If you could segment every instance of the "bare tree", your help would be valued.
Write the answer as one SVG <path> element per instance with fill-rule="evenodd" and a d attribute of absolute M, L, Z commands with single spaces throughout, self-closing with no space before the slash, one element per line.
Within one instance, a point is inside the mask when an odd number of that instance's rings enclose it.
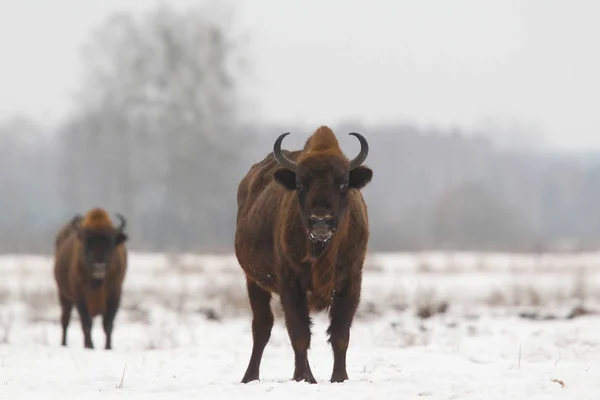
<path fill-rule="evenodd" d="M 83 52 L 85 78 L 78 96 L 79 110 L 63 134 L 66 150 L 66 166 L 68 197 L 84 199 L 73 203 L 79 207 L 90 206 L 93 200 L 119 208 L 131 218 L 132 239 L 179 248 L 188 248 L 196 244 L 213 244 L 224 239 L 233 226 L 224 227 L 219 218 L 230 211 L 223 207 L 224 200 L 235 203 L 235 194 L 229 177 L 235 168 L 242 137 L 237 133 L 238 67 L 242 51 L 233 35 L 232 15 L 210 3 L 196 8 L 178 11 L 162 5 L 137 18 L 127 14 L 115 14 L 93 33 Z M 83 196 L 72 193 L 74 187 L 88 194 Z"/>

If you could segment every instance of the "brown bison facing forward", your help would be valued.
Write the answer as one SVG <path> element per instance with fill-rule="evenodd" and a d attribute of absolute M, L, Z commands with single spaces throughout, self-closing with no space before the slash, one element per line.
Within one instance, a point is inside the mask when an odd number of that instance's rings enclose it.
<path fill-rule="evenodd" d="M 128 237 L 124 232 L 126 222 L 123 216 L 116 214 L 121 224 L 115 228 L 106 212 L 100 208 L 93 208 L 85 216 L 77 215 L 59 231 L 56 237 L 54 275 L 57 285 L 59 298 L 62 311 L 61 320 L 63 330 L 62 345 L 66 346 L 67 331 L 74 304 L 78 311 L 84 336 L 84 344 L 86 348 L 94 348 L 91 337 L 92 319 L 98 315 L 103 315 L 103 325 L 106 338 L 105 349 L 111 349 L 111 339 L 114 320 L 119 307 L 122 287 L 127 267 L 127 251 L 124 243 Z"/>
<path fill-rule="evenodd" d="M 372 170 L 362 164 L 368 155 L 368 143 L 361 134 L 349 133 L 360 140 L 361 150 L 357 157 L 350 161 L 344 156 L 333 132 L 327 126 L 321 126 L 307 141 L 302 151 L 281 151 L 282 140 L 288 133 L 283 134 L 275 141 L 273 153 L 252 166 L 239 185 L 237 194 L 238 208 L 235 241 L 236 256 L 246 276 L 248 294 L 252 313 L 253 348 L 247 369 L 243 378 L 244 383 L 258 379 L 263 351 L 270 337 L 274 319 L 270 305 L 272 293 L 279 294 L 285 317 L 286 326 L 295 355 L 294 380 L 316 383 L 307 358 L 311 337 L 309 309 L 320 311 L 329 309 L 330 325 L 327 332 L 335 356 L 331 382 L 341 382 L 347 379 L 346 360 L 350 327 L 359 303 L 363 267 L 369 235 L 367 208 L 360 190 L 372 180 Z"/>

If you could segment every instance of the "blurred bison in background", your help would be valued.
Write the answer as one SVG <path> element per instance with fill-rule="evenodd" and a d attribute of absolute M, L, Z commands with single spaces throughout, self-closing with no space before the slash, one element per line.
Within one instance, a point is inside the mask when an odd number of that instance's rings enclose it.
<path fill-rule="evenodd" d="M 125 244 L 128 237 L 124 232 L 126 221 L 122 215 L 116 214 L 120 222 L 119 227 L 114 227 L 107 212 L 100 208 L 92 208 L 85 216 L 77 215 L 59 231 L 56 237 L 54 274 L 62 311 L 61 320 L 63 332 L 62 337 L 62 345 L 66 347 L 67 331 L 74 304 L 78 311 L 83 331 L 85 348 L 94 348 L 91 337 L 92 319 L 98 315 L 103 315 L 103 325 L 106 338 L 105 349 L 112 349 L 111 339 L 114 320 L 119 307 L 123 283 L 127 267 L 127 250 Z"/>
<path fill-rule="evenodd" d="M 279 294 L 285 317 L 286 325 L 295 355 L 294 380 L 316 383 L 307 358 L 311 337 L 310 310 L 320 311 L 330 309 L 329 341 L 333 349 L 334 361 L 331 382 L 341 382 L 347 379 L 346 360 L 350 327 L 359 303 L 363 264 L 366 255 L 369 236 L 367 208 L 360 190 L 372 180 L 372 169 L 361 165 L 368 156 L 368 141 L 359 133 L 349 133 L 358 138 L 361 145 L 360 153 L 350 162 L 344 155 L 332 130 L 325 126 L 320 126 L 307 141 L 302 151 L 281 151 L 282 139 L 290 133 L 281 134 L 275 142 L 273 152 L 252 166 L 239 185 L 237 196 L 238 206 L 235 245 L 236 256 L 246 276 L 248 294 L 252 312 L 253 348 L 247 369 L 243 378 L 244 383 L 259 379 L 260 365 L 264 349 L 269 340 L 274 320 L 270 304 L 272 293 Z"/>

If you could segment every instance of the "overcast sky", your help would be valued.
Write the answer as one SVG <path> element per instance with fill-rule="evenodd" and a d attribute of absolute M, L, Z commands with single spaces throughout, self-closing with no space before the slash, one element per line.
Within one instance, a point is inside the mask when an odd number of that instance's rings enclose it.
<path fill-rule="evenodd" d="M 425 126 L 476 128 L 492 121 L 508 126 L 513 124 L 530 127 L 544 135 L 549 144 L 562 149 L 600 149 L 600 0 L 505 0 L 499 1 L 463 0 L 302 0 L 237 0 L 239 26 L 251 35 L 253 43 L 251 49 L 256 77 L 249 87 L 261 119 L 280 122 L 299 121 L 313 125 L 334 124 L 343 119 L 388 122 L 397 120 Z M 141 10 L 157 3 L 152 0 L 0 0 L 0 117 L 15 112 L 25 112 L 46 121 L 57 122 L 69 112 L 69 92 L 77 85 L 80 75 L 78 50 L 89 31 L 114 10 Z M 177 5 L 195 3 L 191 0 L 178 0 Z"/>

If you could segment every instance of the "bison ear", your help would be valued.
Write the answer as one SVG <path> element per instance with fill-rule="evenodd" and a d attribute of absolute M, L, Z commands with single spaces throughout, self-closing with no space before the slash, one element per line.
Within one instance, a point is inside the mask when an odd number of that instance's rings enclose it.
<path fill-rule="evenodd" d="M 284 168 L 280 168 L 274 172 L 274 179 L 281 185 L 285 188 L 289 190 L 296 190 L 296 174 L 292 171 Z"/>
<path fill-rule="evenodd" d="M 360 166 L 352 171 L 350 171 L 349 177 L 349 187 L 356 189 L 361 189 L 367 185 L 372 179 L 373 171 L 369 168 L 365 166 Z"/>
<path fill-rule="evenodd" d="M 117 246 L 122 244 L 128 239 L 128 235 L 124 233 L 120 232 L 116 235 L 115 244 Z"/>

